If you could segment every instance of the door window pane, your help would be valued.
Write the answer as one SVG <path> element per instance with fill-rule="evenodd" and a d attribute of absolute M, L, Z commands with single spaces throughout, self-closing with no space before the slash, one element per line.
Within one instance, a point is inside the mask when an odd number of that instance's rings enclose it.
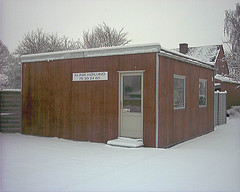
<path fill-rule="evenodd" d="M 123 112 L 137 112 L 141 113 L 141 77 L 140 75 L 138 76 L 124 76 L 123 79 Z"/>

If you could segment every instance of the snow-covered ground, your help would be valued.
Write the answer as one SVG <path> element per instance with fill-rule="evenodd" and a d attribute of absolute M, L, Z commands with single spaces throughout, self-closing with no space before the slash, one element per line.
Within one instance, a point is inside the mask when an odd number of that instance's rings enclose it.
<path fill-rule="evenodd" d="M 55 138 L 49 138 L 23 135 L 19 134 L 0 134 L 0 191 L 16 192 L 21 191 L 28 192 L 32 192 L 36 191 L 41 192 L 46 191 L 65 192 L 69 191 L 73 192 L 88 191 L 153 191 L 212 191 L 240 191 L 240 116 L 236 116 L 229 119 L 227 124 L 217 127 L 215 131 L 208 134 L 167 149 L 141 148 L 124 148 L 109 146 L 105 144 L 73 141 Z"/>

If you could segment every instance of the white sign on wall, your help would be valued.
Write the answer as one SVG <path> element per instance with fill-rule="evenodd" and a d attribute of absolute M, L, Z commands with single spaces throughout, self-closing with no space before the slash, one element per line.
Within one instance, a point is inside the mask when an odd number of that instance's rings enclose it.
<path fill-rule="evenodd" d="M 89 72 L 85 73 L 73 73 L 73 77 L 72 77 L 73 79 L 71 80 L 76 81 L 95 81 L 108 80 L 108 72 Z"/>

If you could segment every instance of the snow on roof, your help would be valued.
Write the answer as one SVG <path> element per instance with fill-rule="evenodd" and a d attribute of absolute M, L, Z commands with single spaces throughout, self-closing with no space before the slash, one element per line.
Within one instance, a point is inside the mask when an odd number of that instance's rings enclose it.
<path fill-rule="evenodd" d="M 211 45 L 213 46 L 208 46 L 194 47 L 190 47 L 188 52 L 187 55 L 198 58 L 206 62 L 210 62 L 215 63 L 218 55 L 220 51 L 220 46 L 218 45 Z"/>
<path fill-rule="evenodd" d="M 208 46 L 190 47 L 188 47 L 188 53 L 187 51 L 186 55 L 197 58 L 205 62 L 208 62 L 212 64 L 213 66 L 216 62 L 217 58 L 220 51 L 220 49 L 221 45 L 208 45 Z M 175 49 L 173 50 L 179 52 L 179 48 Z"/>
<path fill-rule="evenodd" d="M 21 62 L 24 63 L 30 62 L 49 61 L 56 60 L 71 59 L 78 58 L 99 57 L 103 56 L 122 55 L 130 54 L 151 53 L 157 53 L 164 56 L 176 59 L 181 61 L 200 66 L 206 68 L 212 69 L 212 64 L 208 62 L 203 61 L 196 58 L 162 48 L 160 44 L 156 43 L 155 43 L 150 44 L 133 45 L 121 46 L 109 47 L 97 48 L 87 49 L 77 50 L 65 51 L 57 52 L 41 53 L 37 54 L 25 55 L 21 56 Z"/>
<path fill-rule="evenodd" d="M 117 46 L 111 47 L 95 48 L 87 49 L 75 50 L 67 51 L 53 52 L 34 54 L 21 56 L 21 62 L 28 62 L 45 61 L 56 60 L 69 59 L 80 58 L 95 57 L 106 56 L 119 55 L 132 54 L 145 53 L 149 53 L 160 52 L 161 46 L 160 44 L 154 43 L 152 44 L 137 45 Z"/>
<path fill-rule="evenodd" d="M 233 83 L 240 84 L 240 81 L 237 81 L 232 78 L 218 74 L 216 74 L 215 77 L 215 79 L 219 80 L 223 82 Z"/>

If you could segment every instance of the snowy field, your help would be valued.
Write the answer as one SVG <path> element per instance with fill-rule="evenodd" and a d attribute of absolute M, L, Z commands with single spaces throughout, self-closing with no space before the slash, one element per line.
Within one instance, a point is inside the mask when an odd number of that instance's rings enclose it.
<path fill-rule="evenodd" d="M 223 191 L 240 191 L 240 116 L 236 116 L 229 119 L 226 125 L 216 127 L 215 131 L 211 133 L 183 143 L 169 149 L 137 148 L 133 149 L 129 148 L 112 147 L 104 144 L 85 142 L 79 142 L 55 138 L 50 138 L 31 136 L 27 136 L 19 134 L 0 134 L 0 192 L 16 192 L 20 191 L 27 192 L 52 192 L 77 192 L 100 191 L 104 192 L 111 191 L 172 191 L 176 192 L 181 191 L 188 192 L 201 191 L 214 191 L 218 192 Z"/>

